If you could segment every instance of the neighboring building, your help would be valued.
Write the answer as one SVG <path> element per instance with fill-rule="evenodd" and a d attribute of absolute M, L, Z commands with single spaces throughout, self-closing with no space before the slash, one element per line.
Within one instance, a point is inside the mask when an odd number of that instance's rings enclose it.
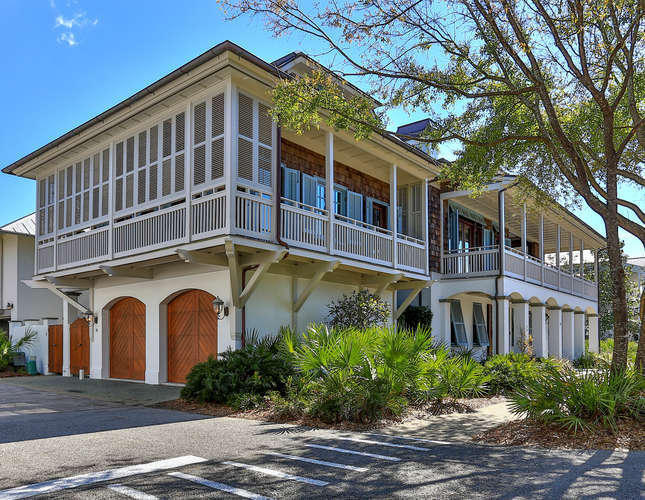
<path fill-rule="evenodd" d="M 357 143 L 351 135 L 324 127 L 300 135 L 278 128 L 269 116 L 269 91 L 278 79 L 311 71 L 312 59 L 294 52 L 270 64 L 229 42 L 223 42 L 137 94 L 2 170 L 38 181 L 37 272 L 29 286 L 47 289 L 64 299 L 62 370 L 65 375 L 89 365 L 91 377 L 145 380 L 149 383 L 182 382 L 191 366 L 213 353 L 241 346 L 243 331 L 276 332 L 284 324 L 302 330 L 309 322 L 325 320 L 329 300 L 362 287 L 372 289 L 391 303 L 395 320 L 421 291 L 431 286 L 434 336 L 448 343 L 488 346 L 493 353 L 519 349 L 521 335 L 531 331 L 537 354 L 574 357 L 584 350 L 585 318 L 597 333 L 597 285 L 563 269 L 542 264 L 540 255 L 575 244 L 590 250 L 605 245 L 601 236 L 561 207 L 528 216 L 513 201 L 513 177 L 502 177 L 475 201 L 466 192 L 447 191 L 433 181 L 440 170 L 436 161 L 418 149 L 385 133 Z M 361 91 L 346 84 L 347 95 Z M 395 294 L 408 294 L 398 305 Z M 505 237 L 501 252 L 498 243 L 500 233 Z M 85 293 L 76 300 L 68 292 Z"/>
<path fill-rule="evenodd" d="M 634 257 L 626 259 L 626 263 L 631 269 L 631 277 L 638 285 L 639 292 L 642 292 L 642 290 L 645 285 L 645 256 L 643 257 Z"/>
<path fill-rule="evenodd" d="M 54 322 L 60 317 L 62 309 L 61 300 L 45 290 L 33 289 L 23 283 L 23 280 L 31 280 L 34 274 L 35 213 L 0 227 L 0 328 L 14 337 L 21 337 L 27 327 L 39 333 L 29 353 L 37 356 L 39 372 L 46 372 L 47 354 L 47 329 L 42 323 Z"/>

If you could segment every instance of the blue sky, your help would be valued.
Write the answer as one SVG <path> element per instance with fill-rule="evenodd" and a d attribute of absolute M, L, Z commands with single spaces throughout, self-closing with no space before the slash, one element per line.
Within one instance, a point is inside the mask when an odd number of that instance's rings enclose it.
<path fill-rule="evenodd" d="M 296 37 L 276 39 L 266 32 L 260 22 L 245 18 L 232 22 L 226 21 L 216 0 L 193 0 L 186 2 L 163 0 L 113 0 L 106 2 L 79 0 L 3 0 L 3 14 L 0 18 L 0 38 L 3 49 L 3 76 L 0 80 L 0 90 L 4 96 L 3 118 L 0 122 L 0 165 L 4 167 L 131 95 L 221 41 L 229 39 L 269 62 L 293 50 L 315 53 L 320 47 Z M 35 210 L 35 181 L 0 174 L 0 225 Z M 602 219 L 588 208 L 577 213 L 598 231 L 604 233 Z M 633 256 L 645 254 L 640 241 L 623 233 L 626 243 L 626 254 Z M 391 127 L 423 117 L 394 111 L 390 116 Z M 645 201 L 644 192 L 633 189 L 625 196 L 642 205 Z"/>

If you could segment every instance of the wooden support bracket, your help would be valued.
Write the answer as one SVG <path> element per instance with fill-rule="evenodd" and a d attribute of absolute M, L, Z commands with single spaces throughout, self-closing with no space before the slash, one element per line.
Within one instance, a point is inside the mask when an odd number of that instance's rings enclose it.
<path fill-rule="evenodd" d="M 434 280 L 430 280 L 428 281 L 416 282 L 416 286 L 408 288 L 412 290 L 410 293 L 396 311 L 393 318 L 396 322 L 402 314 L 407 308 L 410 304 L 425 287 L 431 286 L 434 282 Z"/>
<path fill-rule="evenodd" d="M 298 312 L 308 298 L 326 274 L 337 268 L 341 261 L 336 260 L 336 261 L 323 262 L 309 265 L 306 269 L 313 271 L 313 275 L 309 282 L 298 298 L 294 302 L 292 306 L 293 312 Z"/>

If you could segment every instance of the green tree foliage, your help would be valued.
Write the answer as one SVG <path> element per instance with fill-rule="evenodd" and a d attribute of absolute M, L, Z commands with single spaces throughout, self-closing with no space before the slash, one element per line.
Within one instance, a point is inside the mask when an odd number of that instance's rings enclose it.
<path fill-rule="evenodd" d="M 17 354 L 23 348 L 32 345 L 38 333 L 32 330 L 28 330 L 23 337 L 15 341 L 4 330 L 0 330 L 0 372 L 6 370 L 11 363 L 15 354 Z"/>
<path fill-rule="evenodd" d="M 351 328 L 364 329 L 376 326 L 383 326 L 387 321 L 390 314 L 390 307 L 381 297 L 363 289 L 357 292 L 355 291 L 348 295 L 345 294 L 337 300 L 333 300 L 328 304 L 329 318 L 329 323 L 334 328 Z"/>
<path fill-rule="evenodd" d="M 280 123 L 301 132 L 325 122 L 337 129 L 349 129 L 359 141 L 374 132 L 386 134 L 385 112 L 396 107 L 427 114 L 430 126 L 418 137 L 398 137 L 424 143 L 428 149 L 450 140 L 462 144 L 455 162 L 444 164 L 443 178 L 476 194 L 501 171 L 517 174 L 524 193 L 542 202 L 552 199 L 579 204 L 583 199 L 605 222 L 614 292 L 613 299 L 615 345 L 614 364 L 617 369 L 626 366 L 627 312 L 618 232 L 619 226 L 645 243 L 645 212 L 622 192 L 624 184 L 644 188 L 645 122 L 645 38 L 642 31 L 644 8 L 642 0 L 517 0 L 429 0 L 346 0 L 325 4 L 304 4 L 295 0 L 220 0 L 231 18 L 246 14 L 259 15 L 277 37 L 294 31 L 328 47 L 333 56 L 333 79 L 328 71 L 315 71 L 301 78 L 288 78 L 279 82 L 273 94 L 274 114 Z M 357 78 L 370 87 L 369 97 L 352 96 L 348 102 L 338 83 L 344 78 Z M 372 95 L 385 103 L 378 111 L 373 110 Z"/>

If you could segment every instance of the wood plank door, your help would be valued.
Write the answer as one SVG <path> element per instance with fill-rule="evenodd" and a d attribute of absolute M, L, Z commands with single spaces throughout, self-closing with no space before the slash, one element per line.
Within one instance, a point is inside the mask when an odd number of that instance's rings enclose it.
<path fill-rule="evenodd" d="M 145 304 L 135 298 L 127 297 L 114 304 L 110 310 L 110 377 L 115 378 L 135 380 L 145 380 L 146 346 L 145 338 L 146 332 L 145 311 Z"/>
<path fill-rule="evenodd" d="M 50 325 L 48 329 L 48 371 L 52 373 L 62 374 L 62 325 Z"/>
<path fill-rule="evenodd" d="M 170 302 L 168 306 L 168 382 L 184 383 L 188 374 L 194 365 L 207 360 L 209 356 L 217 356 L 217 348 L 218 320 L 213 308 L 212 303 L 215 297 L 208 293 L 200 290 L 191 290 L 181 294 Z"/>
<path fill-rule="evenodd" d="M 74 375 L 78 375 L 80 369 L 83 369 L 85 374 L 89 375 L 89 353 L 90 349 L 89 330 L 89 326 L 87 322 L 84 318 L 77 318 L 70 326 L 70 372 Z"/>

